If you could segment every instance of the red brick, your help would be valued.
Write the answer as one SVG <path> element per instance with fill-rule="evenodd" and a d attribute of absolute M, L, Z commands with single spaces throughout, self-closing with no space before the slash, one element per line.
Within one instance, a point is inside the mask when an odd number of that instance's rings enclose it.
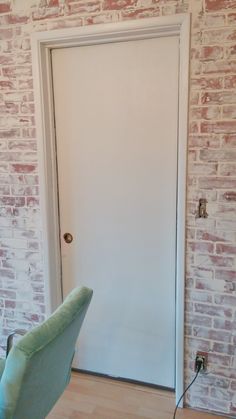
<path fill-rule="evenodd" d="M 209 303 L 211 304 L 213 302 L 211 293 L 204 292 L 197 290 L 192 290 L 190 289 L 186 291 L 186 300 L 189 300 L 189 303 L 195 302 L 204 303 Z M 195 311 L 197 311 L 196 308 Z M 192 309 L 191 311 L 193 311 Z"/>
<path fill-rule="evenodd" d="M 59 6 L 59 0 L 49 0 L 48 7 L 54 7 Z"/>
<path fill-rule="evenodd" d="M 25 198 L 23 197 L 16 197 L 18 198 L 12 197 L 9 196 L 9 197 L 5 196 L 7 197 L 0 197 L 0 206 L 17 206 L 21 207 L 25 205 Z"/>
<path fill-rule="evenodd" d="M 208 397 L 198 396 L 193 395 L 193 396 L 194 397 L 190 398 L 192 406 L 196 407 L 197 405 L 198 407 L 198 408 L 210 411 L 218 412 L 228 412 L 229 410 L 229 402 L 226 402 L 222 400 L 218 400 L 213 398 Z"/>
<path fill-rule="evenodd" d="M 216 105 L 227 104 L 236 103 L 235 92 L 233 91 L 219 91 L 215 92 L 204 92 L 201 97 L 201 103 L 204 105 L 212 105 L 212 104 Z"/>
<path fill-rule="evenodd" d="M 12 185 L 11 188 L 11 194 L 14 196 L 30 196 L 39 195 L 39 191 L 37 186 L 30 186 L 16 185 Z"/>
<path fill-rule="evenodd" d="M 236 45 L 232 45 L 228 47 L 225 50 L 225 54 L 226 58 L 230 59 L 228 60 L 232 59 L 235 59 L 236 57 Z"/>
<path fill-rule="evenodd" d="M 4 93 L 5 98 L 7 101 L 18 102 L 26 102 L 31 101 L 33 100 L 33 96 L 32 92 L 8 92 Z"/>
<path fill-rule="evenodd" d="M 208 355 L 208 361 L 210 365 L 217 365 L 221 366 L 228 367 L 230 366 L 231 358 L 229 355 L 215 354 L 210 352 Z"/>
<path fill-rule="evenodd" d="M 226 89 L 235 88 L 236 88 L 236 76 L 234 75 L 229 75 L 231 76 L 226 76 L 224 80 L 224 84 Z"/>
<path fill-rule="evenodd" d="M 220 161 L 224 162 L 227 161 L 232 162 L 230 161 L 235 162 L 236 158 L 236 150 L 224 149 L 211 150 L 207 149 L 202 149 L 204 150 L 200 150 L 200 157 L 199 155 L 200 160 L 208 162 L 216 162 Z M 224 181 L 224 179 L 220 178 L 217 181 L 219 180 L 220 183 Z M 229 181 L 229 179 L 227 180 L 225 181 Z"/>
<path fill-rule="evenodd" d="M 28 249 L 32 250 L 36 250 L 35 251 L 40 249 L 40 245 L 39 242 L 34 241 L 30 240 L 29 242 L 28 240 Z"/>
<path fill-rule="evenodd" d="M 137 2 L 137 0 L 104 0 L 102 8 L 105 10 L 119 10 L 127 8 L 127 7 L 136 6 Z"/>
<path fill-rule="evenodd" d="M 234 391 L 236 391 L 236 381 L 232 381 L 231 384 L 231 389 Z"/>
<path fill-rule="evenodd" d="M 19 138 L 20 136 L 20 129 L 16 128 L 11 128 L 13 129 L 6 129 L 0 130 L 0 138 Z"/>
<path fill-rule="evenodd" d="M 197 185 L 197 179 L 195 175 L 193 175 L 189 174 L 187 177 L 187 185 L 191 191 L 193 189 L 190 187 L 194 187 L 194 189 Z"/>
<path fill-rule="evenodd" d="M 236 121 L 220 121 L 218 122 L 202 122 L 200 128 L 201 132 L 204 133 L 236 133 Z"/>
<path fill-rule="evenodd" d="M 217 174 L 218 166 L 217 164 L 213 164 L 199 163 L 193 162 L 195 163 L 189 164 L 188 172 L 189 174 L 204 175 L 213 175 Z"/>
<path fill-rule="evenodd" d="M 234 202 L 230 203 L 231 202 L 227 202 L 225 203 L 221 203 L 213 208 L 212 211 L 212 217 L 218 218 L 217 219 L 217 224 L 218 222 L 227 221 L 236 221 L 235 212 L 235 204 Z M 230 232 L 233 233 L 233 232 L 234 231 Z M 219 194 L 220 196 L 220 191 Z"/>
<path fill-rule="evenodd" d="M 27 51 L 31 49 L 31 41 L 29 37 L 27 37 L 27 34 L 24 34 L 24 38 L 18 38 L 14 39 L 14 41 L 13 45 L 10 50 L 15 50 L 19 51 L 20 50 Z"/>
<path fill-rule="evenodd" d="M 27 52 L 21 52 L 17 54 L 16 53 L 15 60 L 15 64 L 19 65 L 30 64 L 31 64 L 32 60 L 32 58 L 31 53 Z"/>
<path fill-rule="evenodd" d="M 25 90 L 32 89 L 33 87 L 33 79 L 30 79 L 26 80 L 18 80 L 18 86 L 20 90 Z"/>
<path fill-rule="evenodd" d="M 26 76 L 31 77 L 32 75 L 32 68 L 28 66 L 15 66 L 13 67 L 5 67 L 2 69 L 4 78 L 5 77 L 13 78 L 20 77 L 24 77 Z"/>
<path fill-rule="evenodd" d="M 19 113 L 19 109 L 18 105 L 13 102 L 5 102 L 3 106 L 0 105 L 0 112 L 2 115 L 5 114 L 15 114 Z"/>
<path fill-rule="evenodd" d="M 206 340 L 198 339 L 190 337 L 187 337 L 186 340 L 186 352 L 188 352 L 190 348 L 196 352 L 197 350 L 209 352 L 210 348 L 210 342 Z"/>
<path fill-rule="evenodd" d="M 220 231 L 216 233 L 217 232 L 212 231 L 208 231 L 205 229 L 203 230 L 197 230 L 196 235 L 197 239 L 214 242 L 225 241 L 224 234 L 224 232 L 220 232 Z"/>
<path fill-rule="evenodd" d="M 5 80 L 0 80 L 0 90 L 16 90 L 16 86 L 17 86 L 15 81 Z"/>
<path fill-rule="evenodd" d="M 214 299 L 216 304 L 220 304 L 224 306 L 226 309 L 226 306 L 230 306 L 235 307 L 236 305 L 236 298 L 235 296 L 225 295 L 215 295 L 215 297 Z"/>
<path fill-rule="evenodd" d="M 199 100 L 200 96 L 199 92 L 193 91 L 190 92 L 190 97 L 189 99 L 190 105 L 197 105 L 199 104 Z M 198 85 L 197 88 L 199 88 Z"/>
<path fill-rule="evenodd" d="M 1 28 L 0 31 L 0 38 L 3 42 L 3 40 L 12 39 L 14 35 L 14 32 L 12 28 Z"/>
<path fill-rule="evenodd" d="M 216 253 L 221 254 L 233 255 L 235 254 L 236 256 L 236 246 L 231 245 L 227 244 L 221 244 L 217 243 L 216 246 Z"/>
<path fill-rule="evenodd" d="M 14 64 L 15 60 L 14 61 L 13 56 L 5 55 L 0 55 L 0 65 L 9 65 Z"/>
<path fill-rule="evenodd" d="M 236 192 L 234 191 L 227 191 L 222 194 L 219 194 L 219 200 L 222 201 L 231 202 L 235 202 L 236 200 Z"/>
<path fill-rule="evenodd" d="M 40 8 L 32 13 L 32 17 L 33 21 L 42 20 L 50 18 L 55 18 L 59 17 L 63 15 L 63 9 L 59 7 L 52 7 L 48 8 L 42 7 L 44 8 Z"/>
<path fill-rule="evenodd" d="M 212 209 L 212 216 L 218 218 L 218 220 L 216 221 L 231 220 L 236 221 L 235 212 L 235 203 L 230 201 L 231 202 L 222 203 L 216 206 Z M 219 195 L 221 194 L 219 191 Z"/>
<path fill-rule="evenodd" d="M 20 112 L 23 114 L 34 114 L 35 108 L 34 109 L 34 104 L 32 103 L 22 103 L 20 107 Z"/>
<path fill-rule="evenodd" d="M 224 11 L 228 9 L 232 9 L 236 8 L 236 0 L 205 0 L 206 7 L 206 11 L 209 12 L 215 12 L 220 10 Z"/>
<path fill-rule="evenodd" d="M 3 41 L 11 40 L 16 37 L 21 35 L 21 27 L 17 26 L 15 26 L 11 28 L 5 28 L 0 29 L 0 39 Z"/>
<path fill-rule="evenodd" d="M 203 62 L 202 65 L 202 73 L 205 75 L 212 74 L 216 74 L 217 76 L 229 73 L 235 73 L 236 71 L 236 61 L 230 60 L 232 61 L 227 60 L 227 61 L 222 60 L 220 61 L 215 61 Z"/>
<path fill-rule="evenodd" d="M 189 131 L 191 134 L 194 133 L 198 133 L 199 131 L 199 126 L 197 122 L 190 122 L 189 127 Z"/>
<path fill-rule="evenodd" d="M 223 220 L 217 220 L 217 226 L 219 229 L 223 229 L 227 231 L 227 230 L 230 231 L 235 231 L 236 229 L 236 221 L 231 219 L 227 219 Z"/>
<path fill-rule="evenodd" d="M 81 18 L 76 16 L 74 17 L 66 18 L 49 21 L 47 21 L 47 24 L 48 30 L 61 29 L 63 28 L 76 27 L 82 26 L 83 22 L 83 19 L 85 19 L 84 23 L 87 24 L 85 25 L 90 24 L 87 22 L 87 18 Z"/>
<path fill-rule="evenodd" d="M 192 47 L 190 51 L 190 60 L 192 61 L 194 59 L 199 59 L 200 51 L 199 53 L 199 48 Z"/>
<path fill-rule="evenodd" d="M 68 13 L 71 14 L 86 14 L 91 13 L 100 12 L 101 8 L 101 4 L 99 0 L 95 0 L 89 1 L 83 0 L 75 3 L 72 3 L 68 5 Z"/>
<path fill-rule="evenodd" d="M 30 207 L 39 207 L 39 198 L 33 197 L 27 197 L 26 201 L 26 205 Z"/>
<path fill-rule="evenodd" d="M 236 322 L 233 322 L 229 320 L 225 319 L 221 319 L 217 318 L 218 319 L 214 319 L 213 324 L 214 324 L 214 328 L 218 329 L 229 330 L 227 331 L 235 330 L 236 326 Z"/>
<path fill-rule="evenodd" d="M 205 30 L 202 33 L 202 43 L 208 46 L 209 45 L 211 44 L 219 46 L 220 44 L 225 45 L 226 42 L 231 42 L 236 40 L 236 32 L 235 28 L 227 27 L 229 28 L 225 27 L 223 28 L 219 28 L 215 29 Z"/>
<path fill-rule="evenodd" d="M 210 317 L 206 316 L 199 315 L 193 314 L 188 314 L 188 316 L 186 316 L 186 321 L 187 325 L 188 323 L 192 325 L 197 326 L 211 327 L 212 325 L 212 320 Z"/>
<path fill-rule="evenodd" d="M 200 177 L 199 180 L 199 187 L 203 189 L 230 189 L 228 188 L 235 189 L 236 187 L 236 179 L 227 178 L 223 177 L 222 178 L 214 177 Z"/>
<path fill-rule="evenodd" d="M 189 315 L 187 314 L 193 312 L 193 303 L 189 301 L 186 301 L 185 308 L 186 315 Z"/>
<path fill-rule="evenodd" d="M 231 105 L 232 106 L 228 105 L 229 106 L 224 106 L 222 112 L 222 117 L 225 119 L 236 119 L 236 106 L 234 105 L 235 106 Z"/>
<path fill-rule="evenodd" d="M 224 52 L 224 48 L 220 46 L 214 45 L 216 46 L 203 46 L 201 49 L 200 55 L 200 59 L 205 60 L 214 60 L 223 58 Z"/>
<path fill-rule="evenodd" d="M 185 284 L 186 288 L 194 288 L 194 280 L 191 278 L 186 278 L 185 280 Z"/>
<path fill-rule="evenodd" d="M 194 267 L 189 270 L 189 268 L 187 272 L 190 276 L 196 277 L 195 278 L 212 279 L 213 279 L 213 273 L 212 269 L 203 268 L 199 267 Z"/>
<path fill-rule="evenodd" d="M 199 265 L 206 267 L 219 267 L 232 268 L 234 265 L 234 258 L 230 257 L 225 257 L 217 255 L 197 254 L 196 255 L 196 263 Z"/>
<path fill-rule="evenodd" d="M 224 292 L 225 290 L 224 282 L 223 281 L 214 279 L 215 280 L 210 280 L 196 279 L 196 289 L 210 291 L 214 292 L 217 289 L 218 292 Z"/>
<path fill-rule="evenodd" d="M 209 253 L 213 253 L 214 247 L 215 246 L 211 243 L 209 243 L 198 241 L 192 242 L 194 241 L 188 241 L 187 244 L 187 249 L 190 251 L 194 252 Z"/>
<path fill-rule="evenodd" d="M 31 138 L 36 138 L 36 131 L 34 127 L 23 127 L 22 130 L 22 137 L 24 138 L 28 138 L 33 139 Z"/>
<path fill-rule="evenodd" d="M 26 24 L 28 23 L 30 19 L 29 15 L 20 14 L 22 15 L 16 14 L 11 14 L 9 15 L 8 16 L 8 22 L 11 26 L 12 23 L 13 25 L 20 24 Z"/>
<path fill-rule="evenodd" d="M 230 24 L 235 25 L 236 21 L 236 13 L 229 13 L 228 16 L 228 24 Z"/>
<path fill-rule="evenodd" d="M 226 25 L 226 16 L 223 14 L 219 14 L 216 13 L 212 14 L 206 14 L 205 17 L 204 23 L 206 28 L 213 27 L 215 27 L 214 28 L 218 26 L 221 27 Z"/>
<path fill-rule="evenodd" d="M 235 350 L 234 345 L 222 343 L 216 342 L 213 343 L 212 351 L 217 353 L 221 353 L 230 355 L 234 355 Z"/>
<path fill-rule="evenodd" d="M 189 239 L 195 239 L 195 229 L 191 228 L 186 228 L 186 238 Z"/>
<path fill-rule="evenodd" d="M 197 151 L 195 150 L 189 150 L 188 157 L 188 161 L 191 162 L 191 163 L 196 161 L 197 159 Z"/>
<path fill-rule="evenodd" d="M 226 146 L 232 148 L 232 147 L 236 147 L 236 134 L 228 134 L 227 136 L 227 134 L 222 137 L 222 146 L 224 147 Z"/>
<path fill-rule="evenodd" d="M 231 401 L 233 399 L 234 393 L 231 391 L 221 389 L 213 388 L 211 390 L 210 396 L 216 399 L 221 400 Z"/>
<path fill-rule="evenodd" d="M 189 135 L 189 142 L 188 140 L 189 147 L 193 148 L 208 148 L 206 149 L 213 148 L 219 148 L 220 146 L 220 138 L 215 135 L 207 135 L 200 134 L 196 135 Z"/>
<path fill-rule="evenodd" d="M 228 308 L 209 304 L 205 304 L 195 303 L 194 307 L 196 313 L 207 314 L 208 316 L 221 317 L 225 317 L 232 318 L 233 314 L 232 308 Z"/>
<path fill-rule="evenodd" d="M 7 2 L 1 2 L 0 5 L 0 13 L 6 13 L 11 11 L 11 8 L 10 1 L 5 1 Z"/>
<path fill-rule="evenodd" d="M 0 126 L 3 125 L 1 126 L 9 125 L 9 121 L 13 124 L 11 125 L 20 126 L 30 126 L 35 125 L 35 121 L 33 117 L 31 116 L 26 116 L 10 115 L 12 116 L 7 116 L 4 118 L 0 118 Z"/>
<path fill-rule="evenodd" d="M 37 167 L 37 165 L 35 164 L 26 164 L 19 163 L 15 164 L 11 164 L 11 172 L 20 173 L 31 173 L 36 171 Z"/>
<path fill-rule="evenodd" d="M 203 89 L 214 89 L 212 90 L 222 89 L 223 87 L 223 80 L 225 80 L 221 77 L 212 77 L 208 78 L 206 77 L 202 77 L 200 78 L 192 78 L 191 81 L 191 89 L 196 89 L 194 88 Z"/>
<path fill-rule="evenodd" d="M 210 329 L 207 328 L 194 326 L 193 329 L 193 336 L 200 337 L 200 338 L 209 339 L 211 340 L 229 343 L 231 342 L 231 334 L 230 332 L 218 330 Z"/>
<path fill-rule="evenodd" d="M 31 151 L 37 150 L 37 145 L 36 141 L 32 140 L 33 141 L 21 140 L 12 140 L 8 142 L 8 148 L 9 150 L 18 151 L 24 150 Z"/>
<path fill-rule="evenodd" d="M 12 14 L 14 13 L 0 16 L 0 26 L 7 25 L 25 24 L 28 23 L 30 17 L 23 14 L 22 15 L 16 14 Z"/>
<path fill-rule="evenodd" d="M 150 17 L 159 16 L 160 14 L 160 9 L 156 7 L 152 7 L 154 8 L 140 8 L 131 10 L 127 9 L 128 10 L 122 10 L 121 14 L 122 16 L 122 20 L 131 19 L 146 18 Z"/>
<path fill-rule="evenodd" d="M 206 120 L 219 119 L 221 114 L 221 110 L 220 107 L 214 106 L 205 106 L 203 107 L 192 107 L 190 111 L 190 119 L 204 119 Z"/>

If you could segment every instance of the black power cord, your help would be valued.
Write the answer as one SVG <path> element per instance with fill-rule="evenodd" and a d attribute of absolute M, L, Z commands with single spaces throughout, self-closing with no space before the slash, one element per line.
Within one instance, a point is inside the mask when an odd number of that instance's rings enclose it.
<path fill-rule="evenodd" d="M 177 405 L 176 405 L 173 417 L 173 419 L 177 418 L 176 417 L 176 413 L 178 408 L 181 401 L 185 395 L 186 393 L 193 384 L 197 378 L 201 369 L 203 368 L 203 361 L 202 359 L 198 359 L 196 362 L 196 370 L 197 370 L 196 374 L 191 382 L 188 386 L 184 391 L 184 392 L 178 401 Z"/>

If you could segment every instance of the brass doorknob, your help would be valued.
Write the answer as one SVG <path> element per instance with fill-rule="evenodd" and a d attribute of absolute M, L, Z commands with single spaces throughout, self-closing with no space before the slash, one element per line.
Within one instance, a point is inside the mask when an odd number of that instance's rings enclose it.
<path fill-rule="evenodd" d="M 63 236 L 65 242 L 69 244 L 73 241 L 73 237 L 71 233 L 65 233 Z"/>

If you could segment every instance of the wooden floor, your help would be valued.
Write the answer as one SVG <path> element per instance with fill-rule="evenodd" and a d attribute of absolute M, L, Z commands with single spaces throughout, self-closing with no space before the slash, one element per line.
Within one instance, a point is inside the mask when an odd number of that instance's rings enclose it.
<path fill-rule="evenodd" d="M 136 385 L 77 373 L 73 373 L 69 386 L 50 414 L 46 419 L 130 419 L 172 419 L 175 405 L 174 394 L 166 391 L 153 389 Z M 187 409 L 179 409 L 176 415 L 176 419 L 224 419 L 223 416 L 217 416 Z"/>

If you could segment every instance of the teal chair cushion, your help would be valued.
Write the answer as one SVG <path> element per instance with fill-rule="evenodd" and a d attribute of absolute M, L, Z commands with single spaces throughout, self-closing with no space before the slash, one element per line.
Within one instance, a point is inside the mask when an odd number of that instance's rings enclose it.
<path fill-rule="evenodd" d="M 11 350 L 6 360 L 0 383 L 0 419 L 41 419 L 45 418 L 69 382 L 71 371 L 71 364 L 73 357 L 76 340 L 92 296 L 92 290 L 85 287 L 73 290 L 63 303 L 48 320 L 25 335 Z"/>
<path fill-rule="evenodd" d="M 1 377 L 5 367 L 5 360 L 0 358 L 0 380 L 1 378 Z"/>

